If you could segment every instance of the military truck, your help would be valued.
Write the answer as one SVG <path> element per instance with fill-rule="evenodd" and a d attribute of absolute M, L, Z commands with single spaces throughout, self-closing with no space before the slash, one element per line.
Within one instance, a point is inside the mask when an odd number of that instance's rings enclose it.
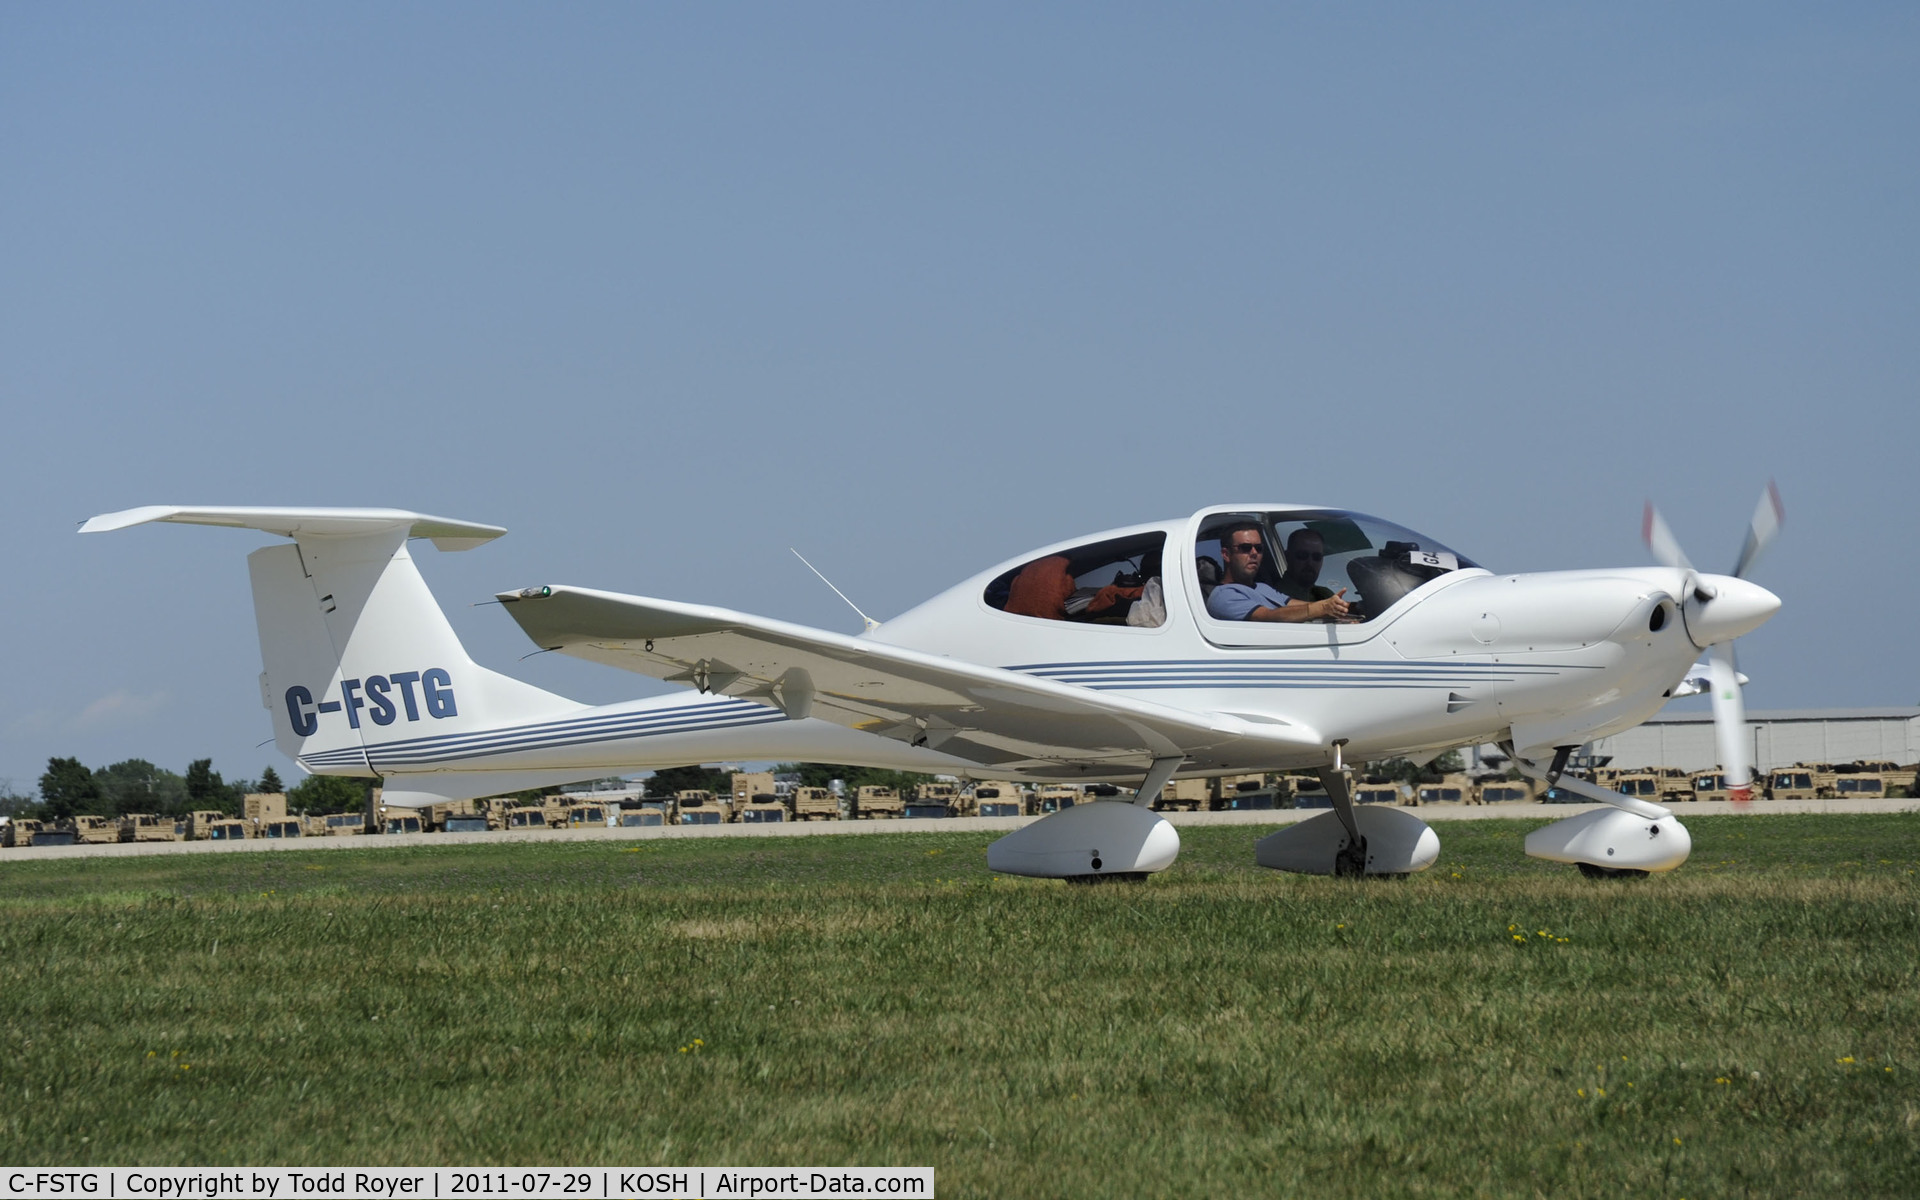
<path fill-rule="evenodd" d="M 439 802 L 417 809 L 427 830 L 442 832 L 483 832 L 495 826 L 491 812 L 481 812 L 473 800 Z"/>
<path fill-rule="evenodd" d="M 1157 811 L 1206 811 L 1210 805 L 1210 780 L 1197 778 L 1171 781 L 1163 787 L 1160 797 L 1155 800 L 1152 807 Z"/>
<path fill-rule="evenodd" d="M 250 823 L 240 818 L 223 816 L 209 823 L 206 836 L 209 841 L 227 841 L 246 840 L 252 836 L 252 829 Z"/>
<path fill-rule="evenodd" d="M 934 782 L 917 784 L 914 788 L 912 797 L 904 801 L 904 815 L 909 818 L 947 818 L 955 815 L 960 799 L 958 787 L 954 784 Z"/>
<path fill-rule="evenodd" d="M 348 813 L 325 814 L 311 819 L 318 822 L 320 830 L 324 831 L 324 836 L 357 836 L 367 833 L 367 822 L 364 814 L 358 812 Z"/>
<path fill-rule="evenodd" d="M 657 827 L 667 823 L 664 802 L 637 798 L 618 802 L 611 811 L 613 822 L 617 827 Z"/>
<path fill-rule="evenodd" d="M 293 838 L 303 836 L 305 831 L 303 821 L 296 817 L 285 817 L 263 821 L 256 827 L 255 836 L 265 838 Z"/>
<path fill-rule="evenodd" d="M 780 790 L 772 772 L 735 772 L 731 777 L 730 793 L 732 806 L 737 812 L 749 804 L 756 795 L 764 794 L 777 796 Z"/>
<path fill-rule="evenodd" d="M 790 819 L 790 811 L 786 800 L 776 793 L 768 791 L 754 793 L 735 801 L 733 808 L 733 819 L 740 823 L 784 823 Z"/>
<path fill-rule="evenodd" d="M 1080 788 L 1067 785 L 1048 785 L 1037 788 L 1034 794 L 1036 812 L 1042 814 L 1052 813 L 1074 805 L 1081 800 Z"/>
<path fill-rule="evenodd" d="M 118 818 L 101 816 L 77 815 L 69 823 L 75 834 L 76 843 L 87 844 L 116 843 L 120 841 L 120 823 Z"/>
<path fill-rule="evenodd" d="M 1393 780 L 1377 777 L 1365 777 L 1354 781 L 1351 790 L 1352 799 L 1356 803 L 1393 804 L 1410 806 L 1416 803 L 1410 788 L 1403 790 L 1402 786 Z"/>
<path fill-rule="evenodd" d="M 1286 807 L 1281 801 L 1283 793 L 1278 786 L 1269 784 L 1264 774 L 1215 777 L 1210 782 L 1210 808 L 1221 811 L 1262 810 Z M 1288 788 L 1285 794 L 1290 795 L 1292 790 Z"/>
<path fill-rule="evenodd" d="M 244 819 L 255 823 L 271 820 L 283 819 L 287 816 L 285 793 L 256 793 L 243 796 L 241 815 Z"/>
<path fill-rule="evenodd" d="M 1483 778 L 1476 784 L 1474 802 L 1480 804 L 1531 802 L 1534 798 L 1534 789 L 1529 779 L 1511 780 L 1501 776 L 1489 776 Z"/>
<path fill-rule="evenodd" d="M 1897 787 L 1913 783 L 1912 773 L 1900 771 L 1892 762 L 1857 762 L 1833 765 L 1832 770 L 1832 797 L 1844 799 L 1879 799 L 1887 797 Z"/>
<path fill-rule="evenodd" d="M 608 817 L 611 806 L 605 802 L 595 801 L 584 801 L 568 804 L 565 808 L 563 818 L 565 828 L 606 828 L 610 823 Z"/>
<path fill-rule="evenodd" d="M 27 843 L 33 846 L 58 846 L 75 844 L 76 836 L 74 829 L 69 825 L 57 825 L 49 826 L 37 821 L 29 821 L 24 824 L 35 826 Z"/>
<path fill-rule="evenodd" d="M 698 789 L 689 789 L 677 792 L 674 798 L 675 803 L 676 823 L 682 825 L 719 825 L 727 822 L 729 817 L 729 805 L 710 791 Z"/>
<path fill-rule="evenodd" d="M 382 805 L 377 808 L 375 820 L 375 832 L 384 835 L 419 833 L 427 831 L 427 825 L 420 811 L 411 808 L 389 807 Z"/>
<path fill-rule="evenodd" d="M 1758 786 L 1763 787 L 1768 800 L 1801 800 L 1818 798 L 1818 791 L 1814 771 L 1806 764 L 1796 764 L 1790 767 L 1776 769 L 1767 773 Z"/>
<path fill-rule="evenodd" d="M 0 828 L 0 847 L 9 848 L 31 846 L 35 836 L 45 827 L 42 821 L 33 819 L 13 818 Z"/>
<path fill-rule="evenodd" d="M 1022 792 L 1018 785 L 996 782 L 975 786 L 973 797 L 975 814 L 979 816 L 1024 816 L 1024 801 Z"/>
<path fill-rule="evenodd" d="M 1462 771 L 1444 774 L 1438 782 L 1422 782 L 1415 785 L 1415 796 L 1419 805 L 1438 803 L 1467 803 L 1473 798 L 1475 790 L 1470 776 Z"/>
<path fill-rule="evenodd" d="M 551 827 L 549 810 L 547 805 L 540 803 L 517 803 L 508 805 L 502 815 L 503 827 L 509 830 L 521 830 L 546 829 Z"/>
<path fill-rule="evenodd" d="M 1702 772 L 1691 775 L 1692 794 L 1687 798 L 1698 801 L 1724 801 L 1730 799 L 1731 795 L 1726 783 L 1727 777 L 1723 772 Z"/>
<path fill-rule="evenodd" d="M 1650 802 L 1657 802 L 1662 793 L 1664 781 L 1660 773 L 1652 769 L 1633 769 L 1599 768 L 1594 771 L 1594 783 L 1608 790 Z M 1681 798 L 1688 799 L 1697 798 L 1698 787 L 1693 787 Z"/>
<path fill-rule="evenodd" d="M 176 823 L 174 818 L 148 813 L 129 813 L 121 816 L 117 839 L 122 842 L 155 842 L 176 840 Z"/>
<path fill-rule="evenodd" d="M 853 813 L 855 819 L 889 819 L 901 817 L 906 809 L 898 790 L 873 784 L 859 787 L 854 798 Z"/>
<path fill-rule="evenodd" d="M 837 820 L 841 816 L 839 800 L 829 788 L 801 786 L 792 791 L 792 810 L 795 819 L 803 821 L 824 820 Z"/>
<path fill-rule="evenodd" d="M 181 819 L 181 826 L 186 840 L 206 840 L 211 826 L 215 821 L 227 819 L 227 814 L 218 810 L 194 810 Z"/>

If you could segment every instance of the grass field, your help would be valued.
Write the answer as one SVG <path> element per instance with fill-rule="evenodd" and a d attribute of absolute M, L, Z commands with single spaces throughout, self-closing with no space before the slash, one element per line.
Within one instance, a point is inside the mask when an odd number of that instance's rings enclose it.
<path fill-rule="evenodd" d="M 1440 866 L 1413 880 L 1360 882 L 1275 875 L 1250 865 L 1256 828 L 1187 829 L 1181 863 L 1145 884 L 1082 887 L 988 876 L 982 834 L 585 843 L 50 861 L 0 866 L 0 1077 L 6 1158 L 19 1164 L 932 1165 L 943 1196 L 1330 1194 L 1920 1195 L 1920 815 L 1693 818 L 1694 859 L 1671 877 L 1597 883 L 1521 855 L 1527 821 L 1446 823 Z"/>

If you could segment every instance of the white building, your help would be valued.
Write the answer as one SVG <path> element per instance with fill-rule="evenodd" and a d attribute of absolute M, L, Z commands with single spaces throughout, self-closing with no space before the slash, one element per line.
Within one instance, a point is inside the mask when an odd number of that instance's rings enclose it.
<path fill-rule="evenodd" d="M 1764 771 L 1801 762 L 1888 761 L 1903 765 L 1920 762 L 1920 708 L 1893 708 L 1751 711 L 1746 714 L 1753 747 L 1754 769 Z M 1712 769 L 1718 760 L 1711 712 L 1660 713 L 1635 729 L 1592 743 L 1591 754 L 1611 756 L 1612 767 L 1632 768 L 1666 766 L 1690 771 Z"/>

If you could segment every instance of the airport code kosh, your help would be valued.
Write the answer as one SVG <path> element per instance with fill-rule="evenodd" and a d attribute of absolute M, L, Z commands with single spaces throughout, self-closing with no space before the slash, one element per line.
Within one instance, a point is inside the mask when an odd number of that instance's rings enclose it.
<path fill-rule="evenodd" d="M 653 1197 L 662 1200 L 720 1200 L 859 1196 L 933 1198 L 935 1173 L 929 1168 L 782 1168 L 584 1168 L 562 1169 L 438 1168 L 182 1168 L 0 1169 L 0 1200 L 71 1200 L 75 1197 L 126 1198 L 133 1200 L 228 1200 L 237 1197 L 284 1200 L 318 1196 L 327 1200 L 401 1200 L 408 1197 L 484 1197 L 488 1200 L 612 1200 L 617 1197 Z"/>

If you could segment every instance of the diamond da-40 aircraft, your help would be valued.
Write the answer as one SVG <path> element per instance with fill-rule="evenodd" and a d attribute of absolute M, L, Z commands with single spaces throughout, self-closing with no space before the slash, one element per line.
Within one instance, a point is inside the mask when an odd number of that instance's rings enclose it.
<path fill-rule="evenodd" d="M 1500 575 L 1416 532 L 1354 511 L 1283 504 L 1232 504 L 1050 545 L 985 571 L 853 637 L 717 607 L 547 584 L 497 595 L 536 646 L 688 686 L 685 692 L 591 707 L 473 663 L 420 576 L 407 543 L 421 537 L 444 551 L 473 549 L 505 529 L 395 509 L 148 506 L 91 518 L 82 533 L 163 521 L 254 529 L 292 539 L 254 551 L 248 559 L 264 670 L 259 681 L 279 748 L 310 773 L 383 778 L 386 804 L 414 807 L 578 780 L 598 774 L 729 759 L 834 762 L 996 780 L 1119 784 L 1134 798 L 1074 805 L 1023 826 L 989 847 L 991 870 L 1038 877 L 1138 876 L 1170 867 L 1179 852 L 1178 832 L 1148 806 L 1171 778 L 1317 770 L 1333 808 L 1258 841 L 1260 865 L 1315 874 L 1404 874 L 1431 866 L 1440 847 L 1433 829 L 1404 808 L 1351 804 L 1348 764 L 1400 756 L 1423 762 L 1456 747 L 1499 742 L 1523 772 L 1605 804 L 1530 834 L 1526 853 L 1602 875 L 1670 870 L 1687 859 L 1691 839 L 1670 810 L 1560 774 L 1574 748 L 1641 723 L 1675 693 L 1712 686 L 1722 767 L 1738 783 L 1752 776 L 1732 640 L 1767 621 L 1780 600 L 1745 577 L 1781 525 L 1778 494 L 1768 486 L 1732 574 L 1698 572 L 1650 505 L 1644 532 L 1659 566 Z M 1222 579 L 1322 599 L 1229 621 L 1208 609 Z M 1302 588 L 1287 549 L 1319 557 L 1318 593 Z"/>

